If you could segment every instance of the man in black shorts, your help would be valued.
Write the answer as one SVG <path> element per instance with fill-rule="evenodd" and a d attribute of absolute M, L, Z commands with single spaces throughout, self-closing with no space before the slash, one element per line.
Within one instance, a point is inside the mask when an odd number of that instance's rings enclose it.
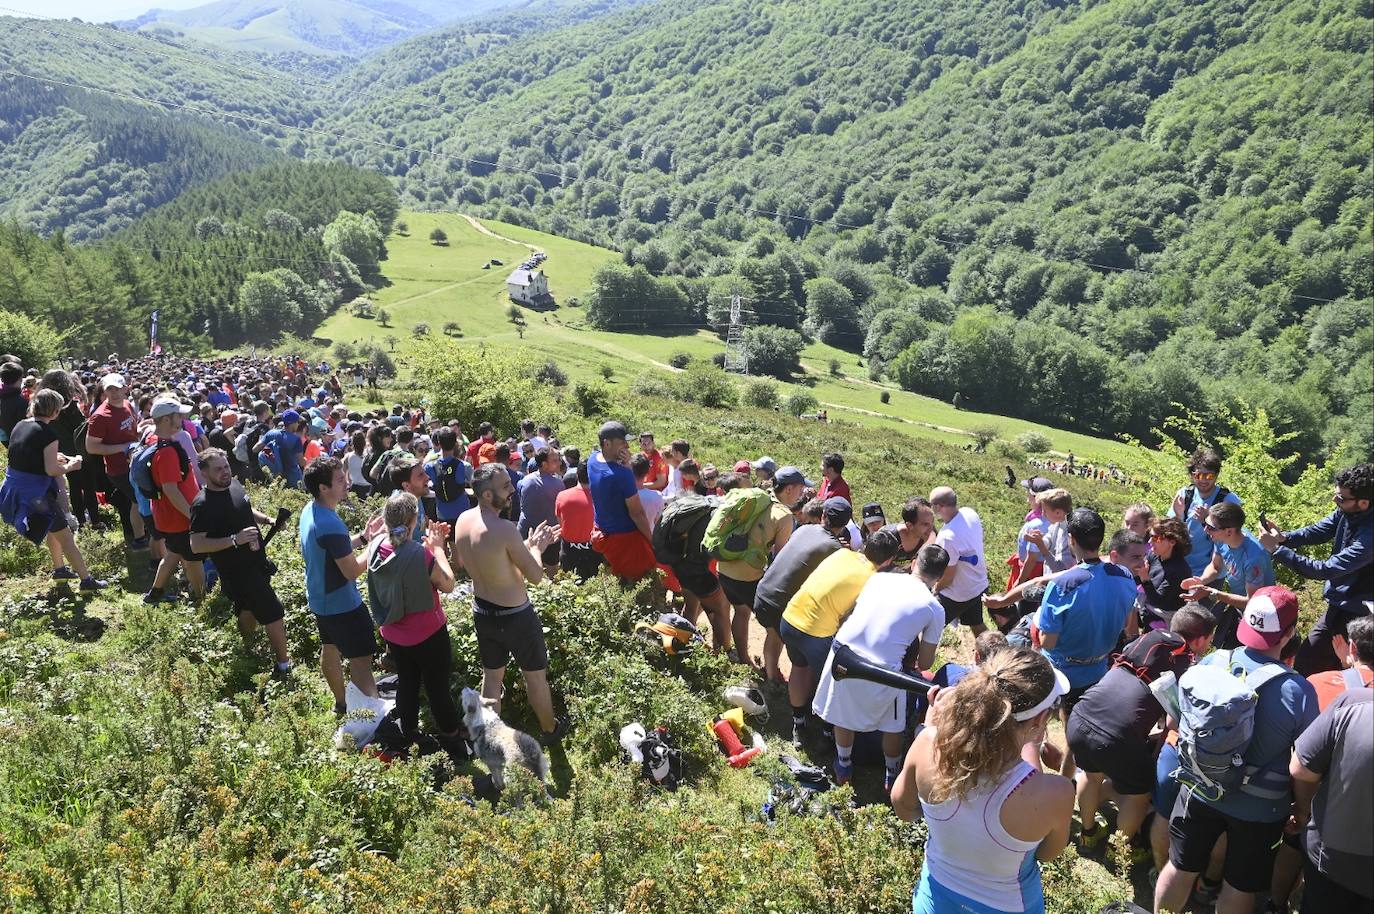
<path fill-rule="evenodd" d="M 253 508 L 245 491 L 234 477 L 228 457 L 222 449 L 211 447 L 200 453 L 198 461 L 206 484 L 191 504 L 190 547 L 196 554 L 213 554 L 222 589 L 237 611 L 239 630 L 246 642 L 260 624 L 265 630 L 275 655 L 274 677 L 284 678 L 291 668 L 284 626 L 284 609 L 272 586 L 271 577 L 275 569 L 264 552 L 259 524 L 270 524 L 270 519 Z"/>
<path fill-rule="evenodd" d="M 514 524 L 500 515 L 509 505 L 515 487 L 504 464 L 494 461 L 475 470 L 472 486 L 477 508 L 460 514 L 453 531 L 455 553 L 473 580 L 474 624 L 484 676 L 481 694 L 499 705 L 506 666 L 513 657 L 523 674 L 530 704 L 540 722 L 544 744 L 557 743 L 567 731 L 568 719 L 556 717 L 547 676 L 548 656 L 541 620 L 527 596 L 526 583 L 538 583 L 544 576 L 542 552 L 558 540 L 559 527 L 542 523 L 522 540 Z"/>

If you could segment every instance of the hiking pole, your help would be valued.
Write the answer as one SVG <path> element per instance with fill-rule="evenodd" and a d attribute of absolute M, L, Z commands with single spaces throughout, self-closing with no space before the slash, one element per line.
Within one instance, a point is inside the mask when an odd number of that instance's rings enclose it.
<path fill-rule="evenodd" d="M 925 693 L 933 687 L 933 683 L 919 676 L 893 670 L 871 662 L 862 657 L 849 646 L 836 644 L 831 661 L 831 675 L 835 680 L 858 679 L 877 683 L 900 689 Z"/>
<path fill-rule="evenodd" d="M 264 551 L 274 537 L 291 515 L 290 509 L 284 507 L 280 507 L 273 522 L 268 531 L 263 538 L 261 546 Z"/>

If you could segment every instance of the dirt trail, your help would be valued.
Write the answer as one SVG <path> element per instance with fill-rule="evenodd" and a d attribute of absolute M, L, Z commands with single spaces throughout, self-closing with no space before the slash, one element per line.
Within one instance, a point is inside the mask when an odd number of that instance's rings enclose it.
<path fill-rule="evenodd" d="M 474 217 L 463 213 L 462 216 L 474 229 L 480 233 L 509 243 L 528 248 L 533 253 L 543 253 L 543 249 L 531 244 L 519 241 L 497 234 L 489 229 Z"/>

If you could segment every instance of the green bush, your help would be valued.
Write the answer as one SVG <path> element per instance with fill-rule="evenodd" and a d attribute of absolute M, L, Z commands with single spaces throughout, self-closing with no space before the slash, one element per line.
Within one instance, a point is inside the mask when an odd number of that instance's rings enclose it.
<path fill-rule="evenodd" d="M 35 368 L 44 371 L 55 365 L 62 343 L 60 335 L 49 326 L 19 313 L 0 309 L 0 351 L 20 357 L 23 368 Z"/>
<path fill-rule="evenodd" d="M 995 439 L 989 447 L 991 453 L 1005 460 L 1017 462 L 1025 460 L 1027 455 L 1023 449 L 1016 443 L 1002 439 Z"/>
<path fill-rule="evenodd" d="M 800 354 L 806 340 L 796 330 L 770 325 L 760 325 L 747 328 L 744 332 L 744 346 L 751 372 L 785 379 L 800 370 Z"/>
<path fill-rule="evenodd" d="M 885 390 L 880 393 L 880 402 L 885 405 L 890 403 L 891 397 L 890 391 Z"/>
<path fill-rule="evenodd" d="M 815 396 L 808 391 L 798 391 L 788 395 L 784 401 L 784 409 L 789 415 L 798 416 L 805 414 L 815 414 L 819 409 L 819 402 Z"/>
<path fill-rule="evenodd" d="M 999 437 L 1000 432 L 995 426 L 987 425 L 977 425 L 967 431 L 973 439 L 977 449 L 981 451 L 985 449 L 995 440 Z"/>
<path fill-rule="evenodd" d="M 339 340 L 334 345 L 332 350 L 335 360 L 339 363 L 351 363 L 356 354 L 356 351 L 352 344 L 343 340 Z"/>
<path fill-rule="evenodd" d="M 533 376 L 535 380 L 542 384 L 546 384 L 555 387 L 563 387 L 567 385 L 568 381 L 566 373 L 554 360 L 548 360 L 536 369 Z"/>
<path fill-rule="evenodd" d="M 726 408 L 734 406 L 737 402 L 737 394 L 734 384 L 729 375 L 721 369 L 711 365 L 693 364 L 672 380 L 672 388 L 675 395 L 683 401 L 711 408 Z"/>
<path fill-rule="evenodd" d="M 669 357 L 668 364 L 677 369 L 685 369 L 692 360 L 691 355 L 683 351 L 676 351 Z"/>
<path fill-rule="evenodd" d="M 748 382 L 745 386 L 742 399 L 746 405 L 762 409 L 776 409 L 781 399 L 776 385 L 768 380 L 756 379 Z"/>
<path fill-rule="evenodd" d="M 1048 436 L 1040 432 L 1031 430 L 1021 433 L 1014 439 L 1017 446 L 1027 453 L 1034 454 L 1048 453 L 1052 448 L 1052 441 Z"/>
<path fill-rule="evenodd" d="M 464 428 L 476 428 L 482 421 L 490 421 L 497 429 L 516 429 L 525 416 L 540 416 L 555 425 L 564 412 L 547 386 L 528 376 L 525 359 L 516 351 L 492 346 L 470 347 L 439 337 L 428 337 L 413 344 L 409 362 L 414 366 L 416 386 L 429 391 L 433 413 L 448 419 L 458 419 Z"/>
<path fill-rule="evenodd" d="M 610 411 L 611 397 L 609 391 L 601 384 L 590 382 L 579 381 L 574 383 L 571 391 L 574 404 L 579 414 L 587 418 L 605 416 Z"/>
<path fill-rule="evenodd" d="M 662 372 L 646 371 L 634 377 L 630 385 L 631 392 L 639 396 L 668 397 L 673 396 L 673 386 L 672 379 Z"/>

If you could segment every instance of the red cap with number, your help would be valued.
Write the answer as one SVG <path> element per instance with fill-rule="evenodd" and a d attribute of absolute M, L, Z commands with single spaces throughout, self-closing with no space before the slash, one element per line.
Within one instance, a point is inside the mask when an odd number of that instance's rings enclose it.
<path fill-rule="evenodd" d="M 1287 588 L 1275 585 L 1259 589 L 1251 597 L 1242 613 L 1236 636 L 1242 644 L 1257 650 L 1270 650 L 1280 643 L 1283 633 L 1295 625 L 1298 619 L 1298 602 L 1296 596 Z"/>

